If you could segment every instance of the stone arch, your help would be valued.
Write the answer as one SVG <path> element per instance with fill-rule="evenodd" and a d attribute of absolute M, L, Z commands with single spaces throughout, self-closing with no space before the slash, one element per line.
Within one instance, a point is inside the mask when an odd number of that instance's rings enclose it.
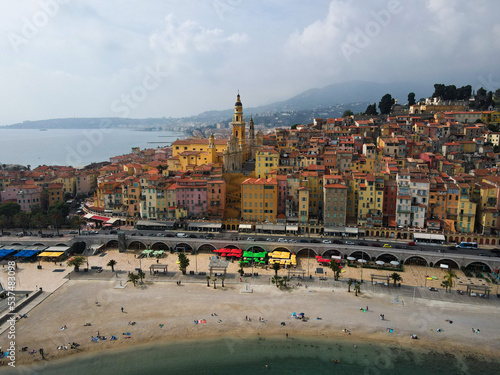
<path fill-rule="evenodd" d="M 54 246 L 58 247 L 65 247 L 69 246 L 65 243 L 59 243 Z"/>
<path fill-rule="evenodd" d="M 222 231 L 225 231 L 226 229 L 226 224 L 222 224 Z"/>
<path fill-rule="evenodd" d="M 378 230 L 375 232 L 375 236 L 378 237 L 380 236 L 380 232 Z"/>
<path fill-rule="evenodd" d="M 440 259 L 434 263 L 434 267 L 439 269 L 441 264 L 448 265 L 449 268 L 452 269 L 459 269 L 459 265 L 453 260 L 449 259 Z"/>
<path fill-rule="evenodd" d="M 496 245 L 496 240 L 495 239 L 491 239 L 491 245 Z"/>
<path fill-rule="evenodd" d="M 256 253 L 257 252 L 266 252 L 266 250 L 260 246 L 258 246 L 252 245 L 254 246 L 250 246 L 247 250 L 248 251 Z"/>
<path fill-rule="evenodd" d="M 336 249 L 328 249 L 330 250 L 326 250 L 322 255 L 323 258 L 329 258 L 332 256 L 339 256 L 343 258 L 344 256 L 344 255 L 340 250 Z"/>
<path fill-rule="evenodd" d="M 47 246 L 45 244 L 41 243 L 36 243 L 32 246 Z"/>
<path fill-rule="evenodd" d="M 211 244 L 203 244 L 199 246 L 197 251 L 200 252 L 206 252 L 211 253 L 217 248 L 213 245 Z"/>
<path fill-rule="evenodd" d="M 318 255 L 315 250 L 314 250 L 310 248 L 303 248 L 299 250 L 296 252 L 297 257 L 307 257 L 308 255 L 311 257 L 317 256 Z"/>
<path fill-rule="evenodd" d="M 472 241 L 471 237 L 468 237 L 467 240 L 467 242 L 472 242 Z"/>
<path fill-rule="evenodd" d="M 428 263 L 426 259 L 420 256 L 412 256 L 408 258 L 404 261 L 405 266 L 406 265 L 428 266 Z"/>
<path fill-rule="evenodd" d="M 177 243 L 173 249 L 174 251 L 181 252 L 192 252 L 193 250 L 193 248 L 187 243 Z"/>
<path fill-rule="evenodd" d="M 479 238 L 479 243 L 477 244 L 482 245 L 484 244 L 484 240 L 481 236 L 481 238 Z"/>
<path fill-rule="evenodd" d="M 135 240 L 135 241 L 130 242 L 128 246 L 128 249 L 135 250 L 145 250 L 147 246 L 141 241 L 139 241 Z"/>
<path fill-rule="evenodd" d="M 403 239 L 406 239 L 404 240 L 408 239 L 408 233 L 403 233 Z"/>
<path fill-rule="evenodd" d="M 397 234 L 397 238 L 396 236 L 397 239 L 401 239 L 401 234 L 399 231 Z"/>
<path fill-rule="evenodd" d="M 232 244 L 230 245 L 223 246 L 223 248 L 232 249 L 239 249 L 239 247 Z"/>
<path fill-rule="evenodd" d="M 170 250 L 169 246 L 165 243 L 161 242 L 156 242 L 151 245 L 151 249 L 156 250 L 161 250 L 168 251 Z"/>
<path fill-rule="evenodd" d="M 460 237 L 460 242 L 465 242 L 465 237 Z M 459 242 L 458 240 L 457 242 Z"/>
<path fill-rule="evenodd" d="M 15 242 L 17 243 L 13 243 L 9 246 L 24 246 L 20 243 L 19 243 Z"/>
<path fill-rule="evenodd" d="M 485 239 L 485 244 L 488 245 L 490 244 L 490 239 L 488 238 Z"/>
<path fill-rule="evenodd" d="M 116 240 L 111 240 L 109 241 L 105 244 L 106 249 L 107 248 L 118 248 L 118 241 Z"/>
<path fill-rule="evenodd" d="M 465 267 L 467 270 L 473 270 L 481 272 L 486 272 L 490 273 L 492 272 L 491 267 L 487 264 L 483 262 L 479 261 L 475 261 L 470 263 Z"/>
<path fill-rule="evenodd" d="M 369 260 L 371 260 L 371 258 L 369 254 L 363 251 L 355 251 L 348 255 L 357 259 L 364 259 L 368 261 Z"/>
<path fill-rule="evenodd" d="M 386 262 L 386 263 L 390 263 L 392 261 L 399 261 L 399 259 L 394 255 L 390 253 L 383 253 L 385 254 L 381 254 L 376 257 L 376 260 L 380 260 Z"/>
<path fill-rule="evenodd" d="M 385 238 L 389 238 L 389 232 L 385 232 Z"/>

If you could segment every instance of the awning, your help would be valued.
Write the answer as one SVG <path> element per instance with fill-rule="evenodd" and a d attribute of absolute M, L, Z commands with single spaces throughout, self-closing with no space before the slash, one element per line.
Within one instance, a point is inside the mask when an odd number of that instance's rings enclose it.
<path fill-rule="evenodd" d="M 263 230 L 276 231 L 284 231 L 286 230 L 286 226 L 285 225 L 273 224 L 263 224 L 262 227 Z"/>
<path fill-rule="evenodd" d="M 108 220 L 107 223 L 108 224 L 113 224 L 117 221 L 118 221 L 122 220 L 118 218 L 112 218 Z"/>
<path fill-rule="evenodd" d="M 110 220 L 110 219 L 111 218 L 102 216 L 94 215 L 89 219 L 93 220 L 96 220 L 106 222 Z"/>
<path fill-rule="evenodd" d="M 41 252 L 43 253 L 39 254 L 39 257 L 58 257 L 64 254 L 64 252 Z"/>
<path fill-rule="evenodd" d="M 14 255 L 16 257 L 30 257 L 35 255 L 41 251 L 35 250 L 23 250 Z"/>
<path fill-rule="evenodd" d="M 220 229 L 222 228 L 222 224 L 220 223 L 189 223 L 188 228 L 193 228 L 212 229 Z"/>
<path fill-rule="evenodd" d="M 250 230 L 252 229 L 252 225 L 250 224 L 239 224 L 239 229 L 242 230 L 240 229 Z"/>
<path fill-rule="evenodd" d="M 85 219 L 91 219 L 93 215 L 94 214 L 87 214 L 82 217 Z"/>
<path fill-rule="evenodd" d="M 286 227 L 286 231 L 298 231 L 298 226 L 296 225 L 287 225 Z"/>
<path fill-rule="evenodd" d="M 344 227 L 328 227 L 324 228 L 324 233 L 343 233 L 344 231 Z"/>
<path fill-rule="evenodd" d="M 345 233 L 347 233 L 358 234 L 359 230 L 358 228 L 352 228 L 346 227 L 345 229 Z"/>

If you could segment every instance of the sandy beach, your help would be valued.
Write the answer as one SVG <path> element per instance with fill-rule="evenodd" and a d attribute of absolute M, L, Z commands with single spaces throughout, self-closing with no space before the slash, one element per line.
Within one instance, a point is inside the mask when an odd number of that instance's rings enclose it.
<path fill-rule="evenodd" d="M 295 286 L 288 290 L 279 290 L 275 286 L 246 280 L 253 293 L 240 293 L 245 284 L 238 281 L 239 275 L 229 275 L 223 289 L 218 281 L 216 290 L 205 282 L 189 283 L 189 276 L 177 276 L 184 281 L 179 287 L 172 278 L 155 281 L 148 275 L 143 284 L 133 285 L 125 282 L 127 271 L 137 268 L 140 261 L 132 254 L 121 254 L 116 251 L 107 251 L 103 257 L 91 257 L 89 261 L 92 265 L 101 264 L 104 268 L 111 257 L 117 261 L 116 269 L 120 271 L 116 276 L 109 271 L 106 280 L 74 279 L 68 280 L 67 273 L 71 271 L 63 264 L 43 263 L 43 270 L 36 270 L 36 264 L 20 264 L 18 277 L 24 290 L 45 284 L 52 294 L 16 323 L 17 349 L 16 365 L 41 361 L 41 355 L 27 353 L 33 349 L 44 348 L 46 359 L 51 360 L 76 353 L 108 350 L 147 343 L 189 339 L 227 337 L 233 339 L 255 337 L 311 337 L 365 340 L 440 350 L 468 352 L 488 357 L 500 354 L 500 331 L 498 327 L 499 308 L 494 305 L 476 305 L 407 298 L 401 303 L 392 303 L 393 294 L 372 293 L 367 286 L 358 298 L 342 284 Z M 401 274 L 405 281 L 413 279 L 418 283 L 426 267 L 411 267 Z M 169 270 L 177 271 L 174 254 L 158 261 L 168 265 Z M 198 270 L 207 270 L 208 253 L 196 258 Z M 157 259 L 142 259 L 141 265 L 146 271 Z M 0 335 L 0 346 L 7 348 L 7 332 Z M 298 320 L 290 315 L 304 312 L 309 321 Z M 349 277 L 359 277 L 360 269 L 348 268 Z M 106 341 L 91 342 L 91 338 L 98 335 L 108 337 Z M 236 272 L 237 263 L 231 263 L 228 272 Z M 258 269 L 259 274 L 273 274 L 272 270 Z M 69 342 L 81 344 L 76 350 L 70 349 Z M 299 268 L 308 260 L 303 258 L 299 260 Z M 442 280 L 441 270 L 432 270 Z M 420 340 L 410 340 L 412 334 L 417 334 Z M 116 335 L 118 339 L 110 342 L 111 335 Z M 21 352 L 20 347 L 28 347 L 28 351 Z M 473 333 L 472 328 L 479 329 L 481 333 Z M 57 350 L 66 344 L 68 350 Z M 196 260 L 190 255 L 192 266 Z M 385 314 L 385 320 L 381 319 L 380 314 Z M 2 272 L 2 282 L 6 275 Z"/>

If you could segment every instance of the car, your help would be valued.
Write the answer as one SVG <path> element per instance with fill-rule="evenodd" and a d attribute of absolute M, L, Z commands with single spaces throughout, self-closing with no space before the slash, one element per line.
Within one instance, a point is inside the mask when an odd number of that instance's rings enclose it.
<path fill-rule="evenodd" d="M 389 244 L 384 244 L 383 247 L 386 248 L 391 248 L 393 247 Z"/>
<path fill-rule="evenodd" d="M 355 245 L 355 243 L 351 241 L 346 241 L 345 244 L 348 245 Z"/>
<path fill-rule="evenodd" d="M 332 244 L 332 242 L 333 241 L 329 240 L 326 239 L 321 242 L 324 244 Z"/>
<path fill-rule="evenodd" d="M 189 233 L 188 238 L 197 238 L 196 235 L 192 234 L 190 234 Z"/>
<path fill-rule="evenodd" d="M 303 239 L 298 242 L 305 243 L 309 243 L 309 241 L 304 239 Z"/>
<path fill-rule="evenodd" d="M 291 243 L 297 243 L 297 240 L 293 239 L 289 239 L 288 242 Z"/>
<path fill-rule="evenodd" d="M 278 241 L 278 242 L 285 243 L 287 242 L 287 240 L 283 238 L 279 238 Z"/>
<path fill-rule="evenodd" d="M 24 233 L 22 232 L 20 232 L 15 235 L 18 237 L 23 237 L 24 235 Z"/>
<path fill-rule="evenodd" d="M 159 233 L 155 236 L 160 237 L 165 237 L 165 234 L 163 233 Z"/>
<path fill-rule="evenodd" d="M 164 235 L 166 236 L 164 237 L 174 237 L 174 235 L 170 233 L 168 233 Z"/>
<path fill-rule="evenodd" d="M 267 241 L 263 238 L 259 238 L 255 241 L 263 242 Z"/>
<path fill-rule="evenodd" d="M 99 231 L 95 230 L 91 230 L 90 233 L 91 234 L 99 234 Z"/>
<path fill-rule="evenodd" d="M 368 246 L 368 244 L 364 242 L 359 242 L 358 245 L 361 246 Z"/>
<path fill-rule="evenodd" d="M 321 243 L 321 241 L 317 239 L 313 239 L 312 238 L 311 243 Z"/>
<path fill-rule="evenodd" d="M 382 245 L 377 243 L 370 245 L 373 247 L 382 247 Z"/>
<path fill-rule="evenodd" d="M 114 235 L 118 234 L 117 230 L 111 230 L 109 233 L 113 235 Z"/>
<path fill-rule="evenodd" d="M 69 234 L 78 234 L 78 231 L 76 230 L 71 230 L 70 229 Z"/>
<path fill-rule="evenodd" d="M 272 242 L 275 240 L 272 238 L 266 238 L 266 241 L 268 242 Z"/>
<path fill-rule="evenodd" d="M 187 234 L 185 233 L 177 233 L 177 237 L 186 238 L 187 236 Z"/>
<path fill-rule="evenodd" d="M 488 253 L 480 253 L 477 255 L 481 256 L 486 257 L 490 257 L 492 256 Z"/>
<path fill-rule="evenodd" d="M 416 243 L 412 241 L 410 242 L 408 242 L 407 245 L 410 246 L 416 246 Z"/>
<path fill-rule="evenodd" d="M 254 238 L 250 237 L 249 236 L 246 240 L 246 241 L 250 241 L 254 242 L 256 240 Z"/>
<path fill-rule="evenodd" d="M 500 248 L 495 248 L 497 249 L 492 249 L 491 252 L 493 254 L 500 254 Z"/>
<path fill-rule="evenodd" d="M 431 287 L 427 288 L 431 291 L 437 292 L 439 290 L 437 288 L 433 287 Z"/>
<path fill-rule="evenodd" d="M 146 235 L 151 236 L 156 236 L 156 234 L 154 233 L 149 233 Z"/>

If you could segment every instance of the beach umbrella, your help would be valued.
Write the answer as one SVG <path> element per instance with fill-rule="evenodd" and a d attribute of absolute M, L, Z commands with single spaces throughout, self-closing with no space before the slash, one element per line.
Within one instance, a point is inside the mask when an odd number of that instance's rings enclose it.
<path fill-rule="evenodd" d="M 362 263 L 366 263 L 368 261 L 363 259 L 358 259 L 358 262 Z"/>
<path fill-rule="evenodd" d="M 379 261 L 381 260 L 374 262 L 378 265 L 383 265 L 386 263 L 383 261 Z"/>
<path fill-rule="evenodd" d="M 393 265 L 399 265 L 399 262 L 397 261 L 391 261 L 390 263 Z"/>
<path fill-rule="evenodd" d="M 356 260 L 356 258 L 352 257 L 348 256 L 350 257 L 347 257 L 347 260 L 352 261 Z"/>

